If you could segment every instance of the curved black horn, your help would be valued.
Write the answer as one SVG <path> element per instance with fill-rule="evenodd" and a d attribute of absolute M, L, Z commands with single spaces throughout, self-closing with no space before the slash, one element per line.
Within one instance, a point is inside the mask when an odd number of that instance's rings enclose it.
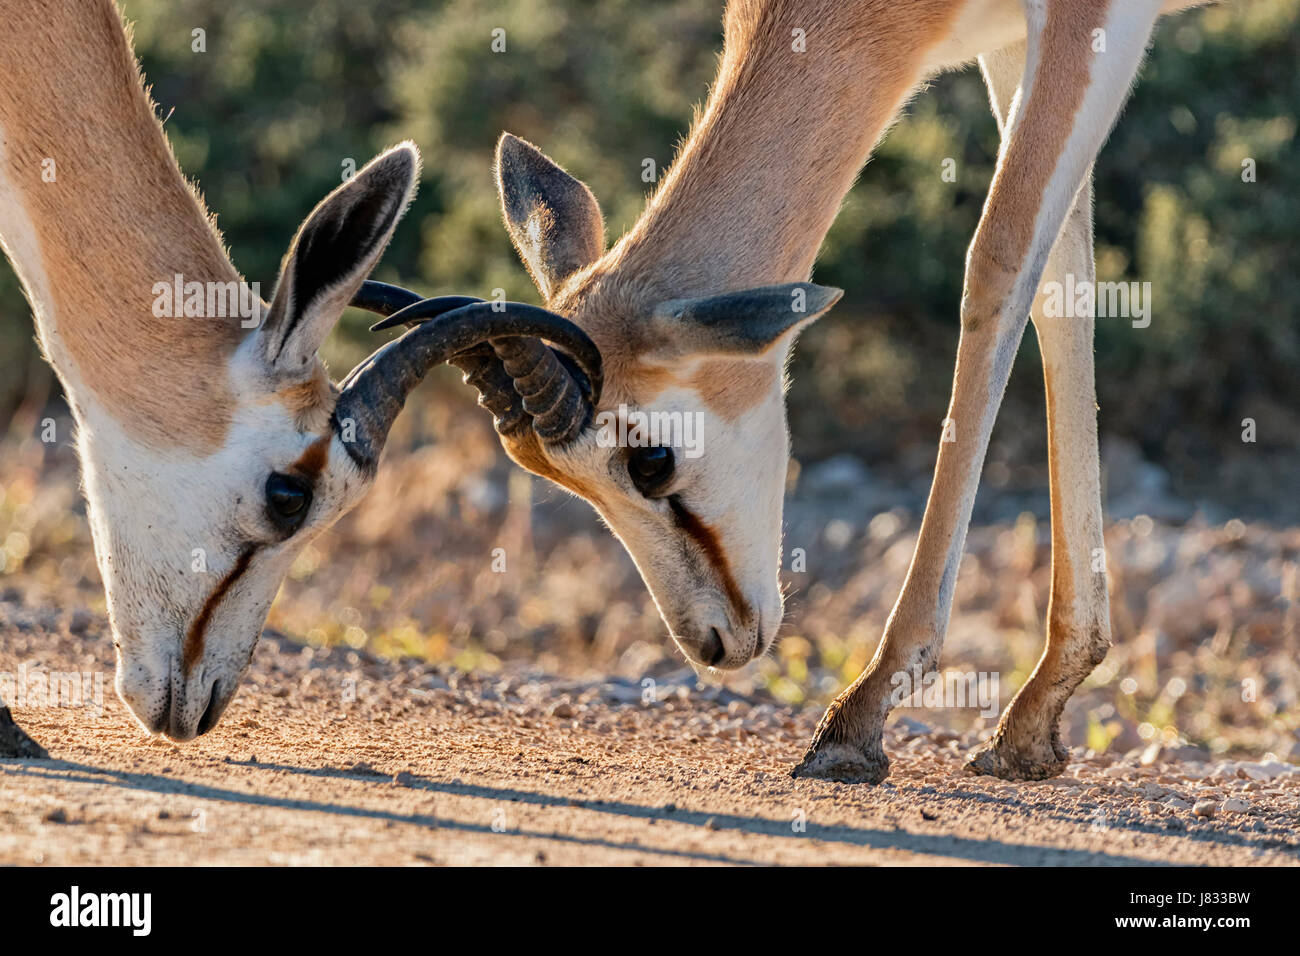
<path fill-rule="evenodd" d="M 352 306 L 387 317 L 414 303 L 421 301 L 423 296 L 401 287 L 373 280 L 365 280 L 350 302 Z"/>
<path fill-rule="evenodd" d="M 571 321 L 544 309 L 515 302 L 485 302 L 458 296 L 427 300 L 394 286 L 365 282 L 353 304 L 390 316 L 382 325 L 421 323 L 379 349 L 344 378 L 334 416 L 335 426 L 352 458 L 364 468 L 374 468 L 388 431 L 410 392 L 435 365 L 451 360 L 466 372 L 465 380 L 480 390 L 482 404 L 496 415 L 498 432 L 509 435 L 530 423 L 539 438 L 552 445 L 574 439 L 588 423 L 602 385 L 601 354 L 589 337 Z M 546 345 L 542 339 L 555 343 L 560 352 Z"/>
<path fill-rule="evenodd" d="M 495 427 L 500 434 L 512 434 L 528 424 L 529 417 L 510 377 L 506 372 L 500 359 L 490 345 L 482 344 L 453 356 L 449 361 L 463 371 L 463 380 L 479 391 L 479 404 L 493 414 Z M 478 298 L 450 296 L 426 300 L 418 294 L 401 287 L 367 279 L 352 300 L 351 305 L 385 316 L 382 320 L 370 326 L 371 331 L 384 330 L 404 323 L 413 328 L 440 313 L 460 306 L 484 301 Z M 405 318 L 392 318 L 397 313 L 422 301 L 427 303 L 420 316 L 407 322 Z M 340 385 L 345 388 L 350 382 L 350 375 Z M 364 362 L 352 374 L 364 367 Z"/>

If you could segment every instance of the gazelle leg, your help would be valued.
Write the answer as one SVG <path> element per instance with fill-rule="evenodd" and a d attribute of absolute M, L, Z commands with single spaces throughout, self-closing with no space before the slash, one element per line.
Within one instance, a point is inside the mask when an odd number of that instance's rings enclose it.
<path fill-rule="evenodd" d="M 1044 368 L 1047 404 L 1051 506 L 1052 573 L 1046 644 L 1038 666 L 1005 711 L 994 738 L 971 757 L 970 769 L 1010 779 L 1040 779 L 1060 772 L 1069 754 L 1058 739 L 1058 721 L 1067 699 L 1104 656 L 1111 642 L 1103 547 L 1093 347 L 1094 315 L 1048 314 L 1045 291 L 1057 282 L 1060 289 L 1095 287 L 1092 209 L 1092 174 L 1089 170 L 1052 250 L 1032 312 Z M 1023 72 L 1024 45 L 982 58 L 981 64 L 1000 124 L 1003 128 Z"/>
<path fill-rule="evenodd" d="M 880 782 L 889 768 L 882 744 L 884 720 L 892 706 L 899 676 L 934 669 L 951 610 L 952 596 L 979 477 L 995 415 L 1050 252 L 1089 169 L 1129 89 L 1160 6 L 1160 0 L 1025 0 L 1028 34 L 1021 98 L 1014 104 L 989 195 L 968 254 L 954 386 L 934 478 L 912 564 L 875 656 L 860 677 L 831 704 L 795 774 L 856 782 Z"/>

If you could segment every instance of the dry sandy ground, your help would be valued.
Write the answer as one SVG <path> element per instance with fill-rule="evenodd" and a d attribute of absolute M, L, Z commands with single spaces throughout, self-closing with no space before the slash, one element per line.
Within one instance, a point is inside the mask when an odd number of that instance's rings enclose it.
<path fill-rule="evenodd" d="M 103 676 L 103 710 L 15 703 L 14 716 L 51 752 L 50 760 L 0 760 L 0 863 L 31 864 L 1053 864 L 1295 864 L 1300 862 L 1300 772 L 1283 764 L 1150 764 L 1081 755 L 1067 777 L 1044 783 L 1012 784 L 965 774 L 961 755 L 974 743 L 902 719 L 890 728 L 893 776 L 880 788 L 791 779 L 788 775 L 818 716 L 683 683 L 660 682 L 650 703 L 632 681 L 562 681 L 520 672 L 481 676 L 418 664 L 375 661 L 349 651 L 313 649 L 267 634 L 241 693 L 214 732 L 184 747 L 142 736 L 112 691 L 111 649 L 98 624 L 0 600 L 0 673 L 35 672 L 89 671 Z"/>

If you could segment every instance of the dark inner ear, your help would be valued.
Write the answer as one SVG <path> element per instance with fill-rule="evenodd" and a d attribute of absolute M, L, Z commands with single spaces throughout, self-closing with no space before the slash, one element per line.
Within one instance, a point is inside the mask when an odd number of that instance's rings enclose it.
<path fill-rule="evenodd" d="M 791 329 L 808 324 L 828 311 L 843 294 L 840 289 L 807 283 L 789 283 L 664 303 L 658 311 L 656 322 L 659 336 L 674 353 L 745 355 L 759 355 Z"/>
<path fill-rule="evenodd" d="M 590 190 L 530 144 L 505 133 L 498 144 L 497 157 L 498 187 L 507 229 L 518 252 L 543 296 L 549 300 L 566 278 L 598 258 L 604 250 L 603 222 L 598 204 Z"/>
<path fill-rule="evenodd" d="M 271 360 L 278 361 L 288 346 L 299 360 L 309 359 L 339 316 L 354 291 L 371 271 L 408 202 L 419 164 L 414 148 L 400 147 L 382 155 L 320 203 L 304 223 L 287 254 L 267 322 L 267 330 L 272 336 L 268 349 Z"/>
<path fill-rule="evenodd" d="M 350 272 L 356 264 L 392 227 L 405 201 L 404 192 L 382 188 L 373 188 L 343 194 L 339 208 L 331 208 L 329 215 L 311 223 L 299 238 L 294 256 L 293 281 L 293 300 L 300 306 L 298 315 L 314 295 Z"/>

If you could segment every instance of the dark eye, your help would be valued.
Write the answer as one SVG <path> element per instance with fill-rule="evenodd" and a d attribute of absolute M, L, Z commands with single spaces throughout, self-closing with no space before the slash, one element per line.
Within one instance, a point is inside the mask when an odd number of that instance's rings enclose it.
<path fill-rule="evenodd" d="M 291 533 L 301 525 L 310 508 L 313 493 L 307 483 L 296 477 L 279 473 L 272 473 L 267 480 L 265 491 L 268 515 L 275 524 L 285 531 Z"/>
<path fill-rule="evenodd" d="M 673 477 L 675 464 L 673 451 L 670 447 L 656 446 L 632 448 L 628 455 L 628 469 L 631 480 L 638 491 L 647 497 L 654 497 L 665 489 Z"/>

